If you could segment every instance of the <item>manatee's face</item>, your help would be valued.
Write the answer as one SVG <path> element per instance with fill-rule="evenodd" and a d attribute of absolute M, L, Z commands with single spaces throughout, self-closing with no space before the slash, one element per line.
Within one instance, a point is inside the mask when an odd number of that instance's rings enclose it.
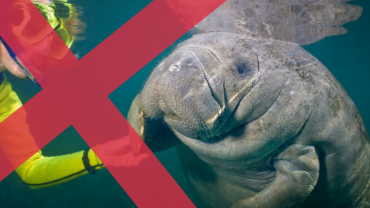
<path fill-rule="evenodd" d="M 212 141 L 218 138 L 217 136 L 227 132 L 236 127 L 253 119 L 252 112 L 255 106 L 250 100 L 245 99 L 251 90 L 259 81 L 261 77 L 261 72 L 259 68 L 259 60 L 257 55 L 251 47 L 242 40 L 208 37 L 200 36 L 202 37 L 195 37 L 183 43 L 168 57 L 156 67 L 146 84 L 141 94 L 141 98 L 142 108 L 145 116 L 152 118 L 158 118 L 163 117 L 165 122 L 174 130 L 188 137 L 208 141 Z"/>

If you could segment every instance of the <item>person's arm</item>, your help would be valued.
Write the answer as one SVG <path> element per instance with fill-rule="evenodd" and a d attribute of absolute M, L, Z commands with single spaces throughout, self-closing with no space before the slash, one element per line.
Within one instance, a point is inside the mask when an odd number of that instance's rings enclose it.
<path fill-rule="evenodd" d="M 131 151 L 129 137 L 133 137 L 136 135 L 128 135 L 105 143 L 94 147 L 90 150 L 80 151 L 75 153 L 51 157 L 46 157 L 42 156 L 41 152 L 30 132 L 26 120 L 26 113 L 17 95 L 12 89 L 11 85 L 1 73 L 0 78 L 2 82 L 0 86 L 0 146 L 22 180 L 32 188 L 40 188 L 54 185 L 65 182 L 88 173 L 94 173 L 99 169 L 103 168 L 102 160 L 105 166 L 123 167 L 128 168 L 140 164 L 142 160 L 147 158 L 148 154 L 144 153 L 134 156 Z M 11 115 L 11 119 L 4 120 Z"/>
<path fill-rule="evenodd" d="M 32 188 L 41 188 L 58 184 L 65 182 L 86 174 L 89 173 L 82 161 L 83 156 L 85 151 L 82 151 L 70 154 L 58 156 L 50 157 L 43 157 L 40 150 L 33 156 L 19 167 L 16 171 L 23 181 Z M 92 150 L 88 150 L 86 156 L 90 165 L 94 170 L 100 169 L 104 166 L 96 156 Z"/>
<path fill-rule="evenodd" d="M 29 131 L 28 126 L 26 123 L 26 112 L 21 108 L 22 104 L 16 93 L 12 89 L 11 85 L 6 79 L 6 77 L 1 74 L 0 95 L 0 122 L 2 122 L 17 110 L 17 112 L 11 120 L 6 122 L 6 125 L 1 125 L 0 130 L 0 145 L 9 160 L 16 169 L 17 166 L 16 172 L 26 184 L 33 188 L 39 188 L 53 185 L 65 182 L 93 171 L 93 169 L 100 169 L 104 166 L 92 150 L 85 151 L 81 151 L 71 154 L 52 157 L 43 157 L 38 147 Z M 86 154 L 84 158 L 84 153 Z"/>

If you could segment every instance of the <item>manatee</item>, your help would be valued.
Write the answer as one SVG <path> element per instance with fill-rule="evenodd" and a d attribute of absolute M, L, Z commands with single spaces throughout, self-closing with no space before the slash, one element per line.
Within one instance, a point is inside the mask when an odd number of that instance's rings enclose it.
<path fill-rule="evenodd" d="M 128 121 L 153 152 L 160 151 L 176 146 L 185 174 L 204 207 L 264 207 L 370 207 L 369 179 L 370 175 L 369 156 L 369 137 L 363 121 L 355 105 L 341 85 L 324 65 L 309 53 L 295 43 L 251 37 L 225 32 L 214 32 L 196 35 L 178 45 L 176 49 L 154 69 L 141 92 L 134 99 L 128 114 Z"/>

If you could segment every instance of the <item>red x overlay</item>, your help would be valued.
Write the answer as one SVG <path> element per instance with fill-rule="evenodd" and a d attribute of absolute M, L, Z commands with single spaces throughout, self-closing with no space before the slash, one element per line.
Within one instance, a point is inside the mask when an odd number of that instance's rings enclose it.
<path fill-rule="evenodd" d="M 91 147 L 133 132 L 125 119 L 109 99 L 108 95 L 173 43 L 224 2 L 226 0 L 167 0 L 155 0 L 79 61 L 69 50 L 62 59 L 57 59 L 53 56 L 44 57 L 41 62 L 35 54 L 43 46 L 26 40 L 17 30 L 23 19 L 30 16 L 23 12 L 19 12 L 20 4 L 25 4 L 27 8 L 35 9 L 30 0 L 0 0 L 0 34 L 25 65 L 32 72 L 35 68 L 43 73 L 43 80 L 37 77 L 43 89 L 20 109 L 10 116 L 0 124 L 0 129 L 10 128 L 22 112 L 27 111 L 27 122 L 39 148 L 45 146 L 68 127 L 72 125 L 87 143 Z M 150 153 L 152 157 L 140 165 L 130 168 L 108 168 L 109 171 L 138 207 L 195 207 L 154 155 Z M 4 178 L 36 152 L 35 148 L 29 151 L 27 157 L 13 159 L 9 158 L 11 166 L 5 156 L 8 150 L 5 144 L 1 143 L 1 131 L 0 133 L 0 144 L 4 153 L 0 153 L 0 181 Z M 40 24 L 47 24 L 43 16 L 38 13 L 32 15 L 30 21 L 39 22 L 35 24 L 29 24 L 29 31 L 36 33 L 40 30 Z M 49 47 L 66 47 L 62 40 L 54 37 Z M 15 134 L 13 139 L 22 139 L 19 135 Z M 136 133 L 129 134 L 137 138 Z M 17 127 L 13 126 L 15 133 Z M 50 34 L 55 36 L 55 31 Z"/>

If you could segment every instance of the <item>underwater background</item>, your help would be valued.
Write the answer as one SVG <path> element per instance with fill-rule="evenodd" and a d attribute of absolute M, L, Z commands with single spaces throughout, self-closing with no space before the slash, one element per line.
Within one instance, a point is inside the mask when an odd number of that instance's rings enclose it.
<path fill-rule="evenodd" d="M 357 5 L 363 8 L 362 16 L 357 20 L 348 23 L 342 26 L 348 30 L 348 34 L 327 37 L 317 42 L 302 46 L 325 65 L 344 87 L 358 108 L 369 131 L 370 128 L 370 11 L 370 2 L 365 0 L 357 0 L 346 3 Z M 66 183 L 55 186 L 37 190 L 31 189 L 23 183 L 15 172 L 0 182 L 0 199 L 3 207 L 29 207 L 48 208 L 53 207 L 57 208 L 68 207 L 125 207 L 130 208 L 136 206 L 105 168 L 94 175 L 89 174 Z M 76 55 L 80 59 L 152 1 L 147 0 L 133 1 L 123 1 L 74 0 L 69 2 L 79 5 L 79 9 L 82 13 L 81 18 L 87 25 L 83 40 L 77 41 L 71 49 Z M 178 43 L 190 37 L 190 32 L 180 39 L 126 82 L 114 91 L 109 97 L 122 114 L 126 117 L 132 101 L 142 88 L 150 73 L 158 63 L 170 53 Z M 71 153 L 89 148 L 72 126 L 71 126 L 54 140 L 42 149 L 43 156 L 52 156 Z M 198 204 L 184 174 L 175 147 L 155 154 L 163 165 L 194 203 Z M 9 80 L 23 102 L 26 102 L 42 89 L 28 80 L 22 80 L 7 74 Z M 120 67 L 124 70 L 124 63 Z M 102 68 L 100 73 L 105 73 Z"/>

